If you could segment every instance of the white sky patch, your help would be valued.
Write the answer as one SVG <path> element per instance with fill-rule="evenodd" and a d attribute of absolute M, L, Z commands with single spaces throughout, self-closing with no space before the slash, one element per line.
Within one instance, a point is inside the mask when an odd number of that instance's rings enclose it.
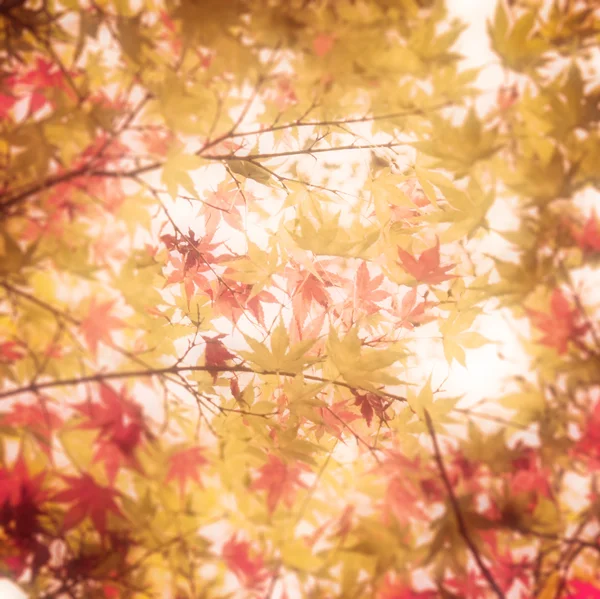
<path fill-rule="evenodd" d="M 20 587 L 10 580 L 3 577 L 0 581 L 0 597 L 3 599 L 27 599 L 27 595 Z"/>

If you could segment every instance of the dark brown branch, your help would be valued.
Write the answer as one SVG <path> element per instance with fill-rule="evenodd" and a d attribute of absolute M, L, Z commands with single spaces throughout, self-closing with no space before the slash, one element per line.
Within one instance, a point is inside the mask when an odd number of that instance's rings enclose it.
<path fill-rule="evenodd" d="M 432 420 L 426 408 L 424 412 L 427 427 L 433 443 L 435 458 L 457 522 L 460 534 L 470 551 L 482 574 L 485 578 L 492 589 L 499 599 L 506 599 L 504 594 L 498 585 L 490 571 L 483 561 L 478 549 L 470 535 L 458 501 L 447 473 L 442 457 Z"/>

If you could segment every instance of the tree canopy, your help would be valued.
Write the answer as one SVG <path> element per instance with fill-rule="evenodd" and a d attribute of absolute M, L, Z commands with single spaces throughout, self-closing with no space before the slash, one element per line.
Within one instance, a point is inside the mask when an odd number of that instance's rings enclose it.
<path fill-rule="evenodd" d="M 4 0 L 0 5 L 0 572 L 35 598 L 201 598 L 548 599 L 600 597 L 600 336 L 598 295 L 594 284 L 600 253 L 598 202 L 600 152 L 599 11 L 594 1 L 500 1 L 488 27 L 489 39 L 505 78 L 499 89 L 481 90 L 479 69 L 465 69 L 456 45 L 466 25 L 450 17 L 442 0 Z M 487 314 L 510 314 L 529 364 L 474 403 L 443 388 L 448 369 L 464 369 L 474 351 L 496 341 L 481 328 Z M 448 362 L 443 369 L 421 350 L 424 340 Z"/>

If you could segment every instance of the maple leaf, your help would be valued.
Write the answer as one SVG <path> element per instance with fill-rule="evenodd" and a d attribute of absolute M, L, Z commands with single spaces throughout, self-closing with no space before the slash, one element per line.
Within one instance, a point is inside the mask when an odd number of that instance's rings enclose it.
<path fill-rule="evenodd" d="M 509 109 L 513 105 L 515 104 L 519 97 L 519 93 L 516 85 L 508 86 L 502 86 L 499 87 L 497 91 L 496 102 L 499 110 L 503 112 Z"/>
<path fill-rule="evenodd" d="M 313 48 L 317 56 L 322 57 L 326 55 L 332 50 L 335 40 L 334 36 L 330 34 L 322 33 L 317 35 L 313 41 Z"/>
<path fill-rule="evenodd" d="M 583 459 L 587 462 L 589 467 L 595 470 L 600 469 L 600 401 L 597 401 L 591 413 L 587 414 L 584 428 L 582 436 L 573 447 L 572 451 L 578 458 Z"/>
<path fill-rule="evenodd" d="M 595 211 L 590 214 L 581 231 L 575 231 L 574 234 L 577 244 L 584 252 L 600 252 L 600 220 Z"/>
<path fill-rule="evenodd" d="M 109 482 L 113 484 L 118 472 L 123 465 L 136 470 L 143 474 L 143 470 L 134 452 L 139 443 L 142 436 L 142 429 L 138 423 L 131 423 L 127 425 L 117 425 L 109 437 L 100 436 L 97 440 L 97 448 L 92 461 L 95 463 L 100 461 L 104 463 Z"/>
<path fill-rule="evenodd" d="M 205 351 L 205 362 L 207 366 L 221 367 L 226 365 L 226 361 L 235 358 L 235 355 L 230 352 L 225 346 L 221 340 L 225 335 L 221 334 L 211 338 L 203 336 L 203 338 L 206 344 Z"/>
<path fill-rule="evenodd" d="M 22 454 L 20 454 L 11 469 L 4 467 L 0 468 L 0 529 L 20 543 L 30 541 L 42 528 L 38 520 L 39 516 L 43 514 L 42 504 L 48 499 L 49 495 L 42 487 L 46 474 L 42 472 L 32 477 L 29 472 Z"/>
<path fill-rule="evenodd" d="M 556 349 L 559 354 L 564 354 L 567 350 L 568 342 L 576 339 L 588 330 L 588 325 L 580 325 L 576 322 L 580 316 L 577 309 L 571 310 L 567 299 L 558 288 L 553 291 L 550 306 L 550 314 L 548 314 L 537 311 L 526 309 L 526 312 L 536 328 L 543 332 L 543 336 L 538 342 L 542 344 Z"/>
<path fill-rule="evenodd" d="M 246 309 L 253 315 L 260 324 L 264 326 L 264 312 L 262 307 L 262 303 L 277 303 L 277 299 L 268 291 L 262 291 L 251 298 L 252 290 L 252 285 L 245 284 L 234 281 L 226 283 L 220 280 L 214 303 L 215 309 L 221 315 L 225 317 L 232 322 L 236 323 L 243 314 Z"/>
<path fill-rule="evenodd" d="M 118 394 L 112 387 L 105 383 L 100 383 L 99 390 L 100 402 L 86 401 L 72 406 L 87 418 L 78 428 L 91 429 L 100 429 L 104 435 L 109 433 L 130 421 L 142 424 L 143 420 L 142 408 L 137 404 L 127 397 L 125 385 Z"/>
<path fill-rule="evenodd" d="M 151 439 L 151 435 L 146 425 L 141 407 L 128 398 L 125 393 L 125 387 L 118 393 L 108 385 L 100 384 L 100 402 L 85 402 L 72 406 L 87 418 L 76 428 L 91 429 L 98 429 L 99 433 L 96 441 L 97 447 L 93 461 L 100 461 L 104 462 L 109 482 L 113 482 L 122 464 L 141 472 L 143 471 L 134 453 L 144 434 Z"/>
<path fill-rule="evenodd" d="M 12 107 L 17 102 L 17 98 L 6 94 L 0 93 L 0 120 L 7 118 Z"/>
<path fill-rule="evenodd" d="M 250 487 L 254 490 L 266 490 L 267 494 L 267 506 L 270 513 L 274 511 L 280 501 L 283 501 L 288 507 L 292 506 L 296 493 L 297 487 L 301 487 L 306 488 L 306 484 L 299 479 L 303 468 L 297 465 L 289 465 L 274 455 L 269 455 L 267 464 L 263 465 L 259 470 L 259 474 Z"/>
<path fill-rule="evenodd" d="M 182 283 L 184 287 L 186 298 L 189 306 L 190 301 L 194 294 L 196 289 L 206 290 L 209 286 L 208 279 L 202 274 L 208 270 L 205 266 L 196 264 L 192 266 L 187 266 L 187 260 L 184 261 L 180 256 L 172 256 L 170 262 L 174 269 L 169 276 L 165 283 L 165 287 L 176 283 Z"/>
<path fill-rule="evenodd" d="M 179 487 L 180 495 L 184 497 L 186 484 L 189 479 L 193 480 L 202 488 L 202 483 L 200 478 L 199 469 L 209 462 L 203 455 L 204 449 L 200 447 L 192 447 L 177 451 L 169 457 L 169 467 L 165 481 L 167 483 L 173 480 L 177 480 Z"/>
<path fill-rule="evenodd" d="M 567 595 L 566 599 L 600 599 L 600 588 L 580 579 L 576 579 L 569 581 L 568 586 L 569 590 L 573 590 L 575 592 Z"/>
<path fill-rule="evenodd" d="M 387 485 L 383 503 L 385 520 L 389 519 L 389 514 L 393 515 L 401 524 L 408 524 L 414 519 L 427 520 L 427 515 L 422 507 L 418 505 L 424 498 L 417 485 L 420 480 L 427 478 L 428 470 L 421 465 L 419 458 L 410 459 L 397 451 L 389 451 L 387 457 L 372 471 L 377 474 L 382 475 L 387 479 Z"/>
<path fill-rule="evenodd" d="M 454 593 L 456 593 L 461 597 L 467 597 L 470 599 L 486 599 L 489 595 L 489 586 L 485 579 L 478 573 L 470 571 L 464 576 L 450 578 L 446 583 Z"/>
<path fill-rule="evenodd" d="M 539 494 L 549 498 L 553 495 L 549 480 L 551 473 L 549 469 L 540 467 L 539 459 L 536 453 L 533 449 L 519 446 L 515 450 L 518 454 L 512 461 L 512 470 L 506 474 L 511 494 L 516 494 L 520 493 L 531 494 L 535 496 Z M 537 502 L 533 501 L 529 508 L 534 509 Z"/>
<path fill-rule="evenodd" d="M 360 406 L 361 413 L 370 428 L 374 412 L 383 422 L 386 419 L 385 412 L 387 405 L 383 398 L 375 394 L 371 393 L 362 394 L 355 392 L 355 405 Z"/>
<path fill-rule="evenodd" d="M 364 310 L 368 314 L 372 314 L 382 310 L 376 303 L 383 301 L 389 297 L 389 293 L 379 288 L 384 278 L 382 274 L 378 275 L 371 279 L 366 262 L 363 261 L 358 268 L 356 276 L 355 293 L 355 299 L 356 305 Z"/>
<path fill-rule="evenodd" d="M 326 309 L 328 307 L 330 299 L 325 287 L 324 282 L 311 273 L 306 273 L 305 278 L 298 283 L 293 293 L 292 305 L 295 319 L 300 327 L 302 327 L 309 313 L 312 303 L 315 302 Z"/>
<path fill-rule="evenodd" d="M 9 412 L 4 413 L 0 413 L 0 423 L 2 426 L 18 428 L 31 433 L 39 443 L 42 450 L 50 457 L 52 448 L 51 446 L 53 431 L 59 427 L 62 423 L 62 419 L 47 407 L 44 400 L 40 399 L 39 403 L 35 404 L 30 404 L 16 403 L 12 405 Z"/>
<path fill-rule="evenodd" d="M 224 221 L 235 230 L 242 231 L 244 227 L 242 216 L 238 207 L 245 205 L 244 195 L 237 186 L 235 182 L 226 178 L 217 186 L 217 190 L 208 194 L 202 212 L 204 217 L 205 229 L 206 233 L 212 237 L 216 232 L 221 222 Z"/>
<path fill-rule="evenodd" d="M 424 251 L 418 259 L 399 247 L 397 249 L 398 254 L 403 267 L 411 275 L 419 282 L 431 284 L 437 284 L 456 277 L 457 275 L 447 274 L 447 271 L 454 267 L 454 264 L 444 266 L 440 266 L 439 240 L 436 236 L 436 244 L 431 248 Z"/>
<path fill-rule="evenodd" d="M 425 310 L 436 305 L 435 302 L 423 301 L 416 305 L 417 295 L 417 289 L 413 288 L 404 295 L 398 312 L 397 300 L 394 298 L 392 301 L 392 308 L 394 313 L 398 313 L 399 320 L 397 322 L 398 326 L 412 330 L 416 325 L 420 325 L 435 319 L 434 315 L 426 314 Z"/>
<path fill-rule="evenodd" d="M 250 590 L 259 590 L 265 585 L 266 581 L 270 578 L 271 574 L 265 567 L 262 557 L 259 555 L 253 555 L 249 542 L 238 540 L 237 533 L 231 536 L 222 548 L 222 556 L 227 566 L 236 576 L 245 587 Z"/>
<path fill-rule="evenodd" d="M 119 496 L 119 492 L 111 488 L 99 485 L 90 475 L 84 474 L 80 477 L 62 476 L 69 488 L 55 494 L 53 499 L 60 503 L 72 503 L 66 513 L 63 522 L 64 530 L 71 530 L 89 516 L 97 531 L 102 534 L 106 534 L 106 523 L 107 515 L 112 514 L 122 519 L 126 518 L 114 500 Z"/>
<path fill-rule="evenodd" d="M 12 341 L 7 341 L 0 343 L 0 363 L 3 362 L 5 363 L 9 362 L 13 362 L 22 359 L 25 355 L 25 353 L 18 342 Z"/>
<path fill-rule="evenodd" d="M 431 591 L 415 591 L 404 581 L 395 576 L 394 574 L 388 573 L 385 578 L 383 583 L 379 588 L 377 594 L 377 599 L 436 599 L 438 596 L 437 592 Z"/>
<path fill-rule="evenodd" d="M 97 356 L 97 349 L 100 342 L 111 345 L 112 341 L 111 332 L 114 329 L 121 328 L 126 325 L 122 320 L 109 314 L 117 301 L 110 301 L 99 304 L 96 303 L 96 299 L 92 298 L 87 315 L 80 323 L 80 329 L 94 358 Z"/>
<path fill-rule="evenodd" d="M 342 440 L 342 436 L 347 424 L 359 418 L 358 414 L 346 409 L 349 400 L 344 400 L 334 403 L 326 408 L 317 408 L 317 411 L 323 423 L 322 425 L 317 425 L 315 428 L 316 439 L 320 439 L 325 431 L 339 439 Z"/>

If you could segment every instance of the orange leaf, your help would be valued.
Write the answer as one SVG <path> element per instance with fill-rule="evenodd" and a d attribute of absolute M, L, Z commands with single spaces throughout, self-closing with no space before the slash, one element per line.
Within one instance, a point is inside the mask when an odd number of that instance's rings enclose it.
<path fill-rule="evenodd" d="M 400 248 L 397 249 L 400 260 L 404 269 L 418 281 L 423 283 L 436 284 L 455 278 L 456 275 L 447 274 L 447 271 L 454 267 L 454 264 L 444 266 L 440 266 L 439 239 L 436 238 L 436 244 L 431 248 L 424 251 L 418 259 L 408 253 Z"/>
<path fill-rule="evenodd" d="M 88 314 L 82 321 L 80 325 L 81 331 L 94 358 L 97 356 L 97 350 L 99 342 L 110 344 L 112 343 L 111 333 L 112 329 L 121 328 L 126 325 L 122 320 L 109 314 L 116 302 L 112 301 L 97 304 L 95 298 L 93 298 L 88 309 Z"/>

